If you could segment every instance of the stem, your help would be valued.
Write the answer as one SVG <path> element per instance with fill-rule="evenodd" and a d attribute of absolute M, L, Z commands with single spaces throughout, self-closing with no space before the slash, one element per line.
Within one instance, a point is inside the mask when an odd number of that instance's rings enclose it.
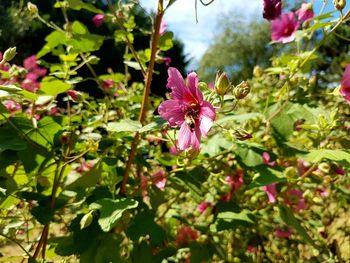
<path fill-rule="evenodd" d="M 92 75 L 93 75 L 94 79 L 102 91 L 104 92 L 104 90 L 101 80 L 99 79 L 97 74 L 93 68 L 89 63 L 89 62 L 86 58 L 83 53 L 81 53 L 79 54 L 81 58 L 82 58 L 84 63 L 88 68 Z"/>
<path fill-rule="evenodd" d="M 116 19 L 117 20 L 115 20 L 120 28 L 126 33 L 125 35 L 126 43 L 132 54 L 135 59 L 139 65 L 142 73 L 144 77 L 146 76 L 146 72 L 136 51 L 133 46 L 133 45 L 128 37 L 128 33 L 129 33 L 124 27 L 113 6 L 110 0 L 107 0 L 107 3 L 110 10 L 113 14 Z M 163 0 L 159 0 L 161 1 Z"/>
<path fill-rule="evenodd" d="M 158 43 L 160 35 L 159 36 L 160 25 L 164 14 L 163 5 L 163 0 L 158 0 L 158 7 L 157 14 L 155 19 L 154 30 L 151 41 L 151 55 L 145 79 L 145 85 L 140 113 L 138 121 L 142 124 L 144 124 L 148 107 L 150 90 L 152 79 L 154 67 L 156 56 Z M 132 163 L 133 163 L 136 153 L 137 146 L 141 135 L 137 132 L 134 137 L 131 147 L 131 149 L 125 170 L 123 175 L 123 179 L 120 192 L 125 195 L 126 186 Z"/>

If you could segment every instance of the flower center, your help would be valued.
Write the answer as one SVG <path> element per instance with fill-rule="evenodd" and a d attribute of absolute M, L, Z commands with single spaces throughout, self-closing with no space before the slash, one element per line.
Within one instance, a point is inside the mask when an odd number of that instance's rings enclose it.
<path fill-rule="evenodd" d="M 192 103 L 190 107 L 186 109 L 185 116 L 185 121 L 188 126 L 192 132 L 193 131 L 194 131 L 196 124 L 196 120 L 198 119 L 200 110 L 200 106 L 198 104 Z"/>

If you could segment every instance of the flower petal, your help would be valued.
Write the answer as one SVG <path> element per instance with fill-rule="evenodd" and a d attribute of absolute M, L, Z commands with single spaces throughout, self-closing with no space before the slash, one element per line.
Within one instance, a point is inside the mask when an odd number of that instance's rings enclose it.
<path fill-rule="evenodd" d="M 185 92 L 186 94 L 187 92 L 187 90 L 184 79 L 183 78 L 180 73 L 176 68 L 170 67 L 168 70 L 168 75 L 169 75 L 168 79 L 167 88 L 169 88 L 172 90 L 171 95 L 173 99 L 178 100 L 183 100 Z"/>
<path fill-rule="evenodd" d="M 199 129 L 197 125 L 196 128 L 191 133 L 191 145 L 194 149 L 198 149 L 200 148 L 201 134 L 200 127 Z"/>
<path fill-rule="evenodd" d="M 187 79 L 187 84 L 190 91 L 195 100 L 200 104 L 203 100 L 203 96 L 201 91 L 198 87 L 198 78 L 196 73 L 194 72 L 192 72 L 188 74 Z"/>
<path fill-rule="evenodd" d="M 161 103 L 158 109 L 158 111 L 160 115 L 163 119 L 167 120 L 171 126 L 177 126 L 181 125 L 184 121 L 184 113 L 182 109 L 182 105 L 176 100 L 168 100 Z"/>
<path fill-rule="evenodd" d="M 180 151 L 182 151 L 189 147 L 191 142 L 191 131 L 186 122 L 183 122 L 180 129 L 178 137 L 177 145 Z"/>
<path fill-rule="evenodd" d="M 212 126 L 214 119 L 215 121 L 216 114 L 215 110 L 211 104 L 209 102 L 203 101 L 201 106 L 200 119 L 200 123 L 199 127 L 200 127 L 201 134 L 205 137 L 207 136 L 207 134 Z"/>

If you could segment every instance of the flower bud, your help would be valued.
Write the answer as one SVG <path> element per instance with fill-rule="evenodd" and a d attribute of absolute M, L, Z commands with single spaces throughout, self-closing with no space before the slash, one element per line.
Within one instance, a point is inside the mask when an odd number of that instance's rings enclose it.
<path fill-rule="evenodd" d="M 77 91 L 73 90 L 68 90 L 67 93 L 70 98 L 74 101 L 77 102 L 82 101 L 83 97 L 81 93 Z"/>
<path fill-rule="evenodd" d="M 30 13 L 30 14 L 35 15 L 38 13 L 38 9 L 36 5 L 30 2 L 28 2 L 27 7 Z"/>
<path fill-rule="evenodd" d="M 253 74 L 255 78 L 256 77 L 258 78 L 262 76 L 263 75 L 263 71 L 261 67 L 259 66 L 255 66 L 253 70 Z"/>
<path fill-rule="evenodd" d="M 309 78 L 309 85 L 313 87 L 316 85 L 317 81 L 317 77 L 315 76 L 311 76 L 313 77 Z"/>
<path fill-rule="evenodd" d="M 15 56 L 17 54 L 16 49 L 16 47 L 11 47 L 9 48 L 4 52 L 3 59 L 4 60 L 8 62 L 12 60 Z"/>
<path fill-rule="evenodd" d="M 88 62 L 91 64 L 98 64 L 99 60 L 101 59 L 96 56 L 93 55 L 88 58 Z"/>
<path fill-rule="evenodd" d="M 217 73 L 215 83 L 215 89 L 218 95 L 219 94 L 220 96 L 224 96 L 227 92 L 230 86 L 230 83 L 226 73 L 225 72 L 221 73 L 222 74 Z"/>
<path fill-rule="evenodd" d="M 198 86 L 200 90 L 204 90 L 208 89 L 208 87 L 207 83 L 203 82 L 199 82 L 198 85 Z"/>
<path fill-rule="evenodd" d="M 333 0 L 334 7 L 338 10 L 340 11 L 343 10 L 346 4 L 346 0 Z"/>
<path fill-rule="evenodd" d="M 250 91 L 250 84 L 246 81 L 244 81 L 242 82 L 234 88 L 234 92 L 233 90 L 234 95 L 238 100 L 241 99 L 245 98 L 249 93 Z"/>

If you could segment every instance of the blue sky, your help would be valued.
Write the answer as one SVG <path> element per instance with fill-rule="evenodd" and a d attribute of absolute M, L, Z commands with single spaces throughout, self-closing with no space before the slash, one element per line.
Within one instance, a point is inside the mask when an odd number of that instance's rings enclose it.
<path fill-rule="evenodd" d="M 165 15 L 165 19 L 168 25 L 168 30 L 174 32 L 175 36 L 183 42 L 185 46 L 185 53 L 189 59 L 191 57 L 190 69 L 196 69 L 196 65 L 205 51 L 213 41 L 214 37 L 218 30 L 217 27 L 217 19 L 225 15 L 233 14 L 237 12 L 249 18 L 260 20 L 262 16 L 263 0 L 215 0 L 210 6 L 203 6 L 198 2 L 198 24 L 195 20 L 195 0 L 177 0 L 169 9 Z M 155 10 L 158 0 L 139 0 L 141 6 L 148 10 Z M 316 15 L 319 12 L 323 3 L 323 0 L 314 0 L 314 8 Z M 333 10 L 332 0 L 329 0 L 325 11 Z M 209 0 L 203 0 L 207 2 Z"/>

